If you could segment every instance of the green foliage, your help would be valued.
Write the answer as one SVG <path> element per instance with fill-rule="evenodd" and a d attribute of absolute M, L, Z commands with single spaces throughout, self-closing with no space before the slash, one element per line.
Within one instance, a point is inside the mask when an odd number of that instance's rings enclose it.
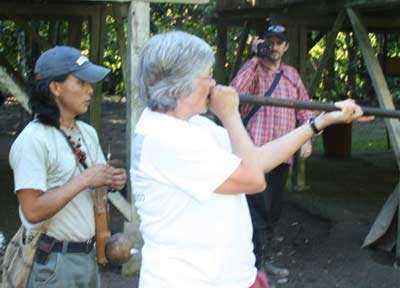
<path fill-rule="evenodd" d="M 372 88 L 369 76 L 360 50 L 357 45 L 353 33 L 346 33 L 340 32 L 337 37 L 334 52 L 334 61 L 327 68 L 323 75 L 323 80 L 320 84 L 314 96 L 316 99 L 326 101 L 334 101 L 350 97 L 362 102 L 367 103 L 376 102 L 376 97 Z M 309 52 L 310 59 L 307 75 L 313 75 L 318 66 L 318 62 L 321 58 L 324 52 L 326 45 L 326 39 L 322 38 Z M 387 57 L 400 57 L 400 50 L 399 37 L 396 35 L 390 35 L 387 39 Z M 376 56 L 381 57 L 383 42 L 383 35 L 370 33 L 369 37 Z M 398 88 L 400 83 L 399 77 L 387 77 L 388 86 L 394 97 L 395 102 L 400 102 L 400 92 Z M 330 68 L 333 73 L 329 73 Z"/>
<path fill-rule="evenodd" d="M 151 3 L 151 33 L 155 34 L 172 30 L 182 30 L 196 35 L 204 39 L 210 43 L 216 43 L 216 31 L 215 27 L 211 25 L 207 25 L 206 20 L 206 15 L 212 15 L 215 10 L 216 0 L 211 0 L 208 4 L 204 5 L 183 4 L 159 3 Z"/>
<path fill-rule="evenodd" d="M 0 55 L 8 59 L 9 59 L 10 64 L 16 68 L 17 62 L 17 56 L 18 50 L 14 48 L 17 47 L 17 28 L 15 24 L 11 21 L 5 20 L 1 20 L 0 23 Z"/>

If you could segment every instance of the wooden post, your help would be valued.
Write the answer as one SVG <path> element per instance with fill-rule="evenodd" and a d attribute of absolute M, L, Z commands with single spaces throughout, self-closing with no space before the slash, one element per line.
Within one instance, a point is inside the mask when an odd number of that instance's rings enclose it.
<path fill-rule="evenodd" d="M 143 110 L 145 105 L 143 101 L 138 98 L 137 92 L 134 83 L 134 77 L 138 64 L 141 50 L 148 38 L 150 33 L 150 6 L 148 1 L 132 1 L 129 6 L 128 17 L 128 32 L 127 67 L 126 89 L 127 95 L 127 137 L 128 153 L 127 157 L 128 167 L 130 167 L 130 162 L 132 150 L 129 148 L 136 149 L 132 146 L 133 140 L 133 132 L 139 117 Z M 132 200 L 131 210 L 131 222 L 125 222 L 124 226 L 124 230 L 129 236 L 135 245 L 135 249 L 141 249 L 143 242 L 139 229 L 140 220 Z M 123 265 L 123 275 L 137 275 L 139 271 L 141 262 L 141 256 L 137 253 L 127 264 Z M 134 187 L 129 186 L 128 191 L 134 191 Z"/>
<path fill-rule="evenodd" d="M 347 8 L 347 13 L 349 17 L 363 56 L 364 62 L 367 69 L 379 103 L 382 108 L 390 109 L 394 109 L 393 100 L 383 73 L 382 69 L 371 45 L 371 43 L 364 25 L 361 21 L 360 16 L 351 8 Z M 385 119 L 385 123 L 388 129 L 389 134 L 393 149 L 395 154 L 398 167 L 400 168 L 400 121 L 393 119 Z M 397 234 L 396 257 L 400 259 L 400 229 L 398 229 Z M 394 192 L 398 193 L 398 197 L 400 200 L 400 188 Z M 399 207 L 398 213 L 400 216 L 400 204 Z M 398 224 L 398 228 L 400 228 L 400 224 Z"/>
<path fill-rule="evenodd" d="M 304 82 L 306 78 L 306 65 L 308 57 L 308 38 L 307 36 L 308 30 L 306 25 L 299 25 L 299 44 L 298 49 L 299 53 L 298 68 L 299 73 Z"/>
<path fill-rule="evenodd" d="M 24 91 L 7 73 L 0 65 L 0 84 L 4 86 L 8 91 L 10 93 L 16 97 L 18 101 L 25 110 L 29 113 L 31 112 L 31 111 L 28 104 L 29 100 L 28 97 Z"/>
<path fill-rule="evenodd" d="M 286 28 L 288 28 L 288 38 L 289 48 L 286 54 L 285 59 L 287 63 L 293 66 L 297 69 L 299 68 L 299 29 L 298 25 L 290 25 Z"/>
<path fill-rule="evenodd" d="M 298 70 L 301 77 L 304 82 L 306 78 L 306 62 L 308 53 L 307 44 L 307 27 L 304 25 L 300 25 L 298 33 L 299 33 L 298 40 L 299 38 L 298 49 L 299 54 L 298 59 Z M 307 185 L 306 176 L 306 161 L 300 157 L 300 153 L 296 153 L 297 163 L 297 173 L 293 173 L 294 178 L 293 189 L 296 191 L 304 191 L 310 189 L 310 185 Z"/>
<path fill-rule="evenodd" d="M 215 65 L 214 76 L 217 82 L 217 83 L 226 84 L 226 79 L 225 72 L 226 74 L 225 65 L 226 61 L 227 43 L 227 26 L 222 23 L 218 21 L 217 26 L 217 47 L 216 60 Z"/>
<path fill-rule="evenodd" d="M 290 26 L 289 31 L 289 51 L 290 53 L 289 58 L 290 64 L 297 68 L 301 77 L 303 81 L 306 79 L 306 63 L 308 51 L 307 46 L 307 27 L 304 25 L 297 26 Z M 301 158 L 299 153 L 296 153 L 294 157 L 294 164 L 292 167 L 292 174 L 291 178 L 292 184 L 292 189 L 296 191 L 304 191 L 310 188 L 306 183 L 306 167 L 305 160 Z"/>
<path fill-rule="evenodd" d="M 131 0 L 129 4 L 127 13 L 128 17 L 126 58 L 126 73 L 125 84 L 127 96 L 127 149 L 128 153 L 127 158 L 127 166 L 130 167 L 131 152 L 136 148 L 132 146 L 133 140 L 133 133 L 139 117 L 145 106 L 145 102 L 138 97 L 134 83 L 134 76 L 137 68 L 142 47 L 148 39 L 150 34 L 150 2 L 166 2 L 159 0 L 150 1 L 146 0 Z M 140 220 L 132 200 L 129 207 L 131 210 L 131 217 L 127 217 L 131 222 L 124 222 L 124 230 L 133 242 L 136 249 L 142 250 L 143 241 L 139 229 Z M 136 253 L 127 264 L 123 265 L 123 275 L 137 275 L 139 271 L 141 262 L 141 255 Z M 112 202 L 125 215 L 130 212 L 127 211 L 128 203 L 127 201 L 118 196 L 117 200 Z M 209 0 L 177 0 L 168 2 L 181 3 L 207 3 Z M 123 41 L 123 34 L 120 30 L 119 35 L 120 46 Z M 134 187 L 130 187 L 130 182 L 128 182 L 128 191 L 134 191 Z M 114 10 L 114 15 L 118 18 L 118 11 Z M 121 54 L 123 54 L 123 47 L 121 49 Z M 129 197 L 134 193 L 128 193 Z"/>
<path fill-rule="evenodd" d="M 98 64 L 102 64 L 104 52 L 105 34 L 105 14 L 103 8 L 99 8 L 94 16 L 90 17 L 90 58 L 92 62 Z M 102 95 L 101 83 L 99 83 L 94 86 L 94 93 L 93 97 L 91 101 L 90 110 L 90 124 L 96 128 L 100 138 L 101 136 Z"/>
<path fill-rule="evenodd" d="M 68 36 L 67 34 L 68 39 L 67 41 L 68 45 L 74 47 L 78 49 L 80 49 L 82 36 L 82 18 L 80 17 L 71 17 L 68 22 Z"/>
<path fill-rule="evenodd" d="M 329 58 L 333 57 L 332 53 L 335 43 L 337 35 L 345 19 L 345 15 L 344 11 L 340 11 L 335 21 L 331 31 L 327 35 L 326 46 L 322 57 L 319 63 L 317 70 L 314 74 L 310 84 L 308 90 L 310 97 L 313 97 L 321 80 L 322 74 L 324 70 L 327 65 Z"/>
<path fill-rule="evenodd" d="M 115 18 L 115 27 L 117 34 L 117 38 L 119 50 L 120 56 L 121 54 L 122 64 L 122 68 L 123 76 L 125 83 L 127 80 L 127 49 L 126 38 L 125 34 L 124 29 L 125 24 L 122 17 L 122 12 L 121 10 L 123 6 L 122 5 L 117 3 L 113 3 L 112 5 L 114 18 Z"/>

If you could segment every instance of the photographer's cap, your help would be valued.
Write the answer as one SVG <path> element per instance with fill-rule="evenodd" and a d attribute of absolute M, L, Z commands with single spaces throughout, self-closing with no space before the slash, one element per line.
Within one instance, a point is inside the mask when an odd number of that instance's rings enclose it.
<path fill-rule="evenodd" d="M 37 80 L 46 79 L 68 74 L 73 74 L 81 80 L 91 83 L 95 83 L 101 81 L 111 70 L 102 66 L 96 65 L 89 61 L 87 57 L 81 54 L 81 51 L 75 48 L 67 46 L 57 46 L 44 52 L 38 59 L 35 65 L 34 72 Z"/>
<path fill-rule="evenodd" d="M 275 36 L 279 38 L 284 41 L 286 41 L 288 40 L 287 31 L 286 27 L 282 25 L 271 25 L 266 28 L 265 37 L 266 38 L 272 37 Z"/>

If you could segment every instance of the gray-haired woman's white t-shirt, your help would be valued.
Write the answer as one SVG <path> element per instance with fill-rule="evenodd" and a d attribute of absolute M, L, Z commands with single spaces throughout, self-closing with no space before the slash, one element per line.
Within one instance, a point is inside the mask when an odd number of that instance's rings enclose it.
<path fill-rule="evenodd" d="M 187 288 L 236 288 L 250 287 L 256 279 L 255 259 L 252 250 L 252 227 L 245 194 L 219 194 L 214 191 L 237 169 L 241 160 L 232 153 L 227 131 L 204 117 L 196 116 L 187 121 L 145 109 L 137 125 L 132 148 L 131 177 L 136 206 L 141 219 L 140 228 L 145 242 L 142 251 L 142 264 L 139 288 Z"/>

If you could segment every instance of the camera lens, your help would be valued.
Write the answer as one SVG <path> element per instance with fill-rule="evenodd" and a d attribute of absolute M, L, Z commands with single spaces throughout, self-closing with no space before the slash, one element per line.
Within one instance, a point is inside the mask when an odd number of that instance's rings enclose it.
<path fill-rule="evenodd" d="M 256 54 L 258 57 L 265 58 L 269 55 L 271 48 L 269 44 L 270 43 L 264 42 L 257 44 L 257 52 Z"/>

